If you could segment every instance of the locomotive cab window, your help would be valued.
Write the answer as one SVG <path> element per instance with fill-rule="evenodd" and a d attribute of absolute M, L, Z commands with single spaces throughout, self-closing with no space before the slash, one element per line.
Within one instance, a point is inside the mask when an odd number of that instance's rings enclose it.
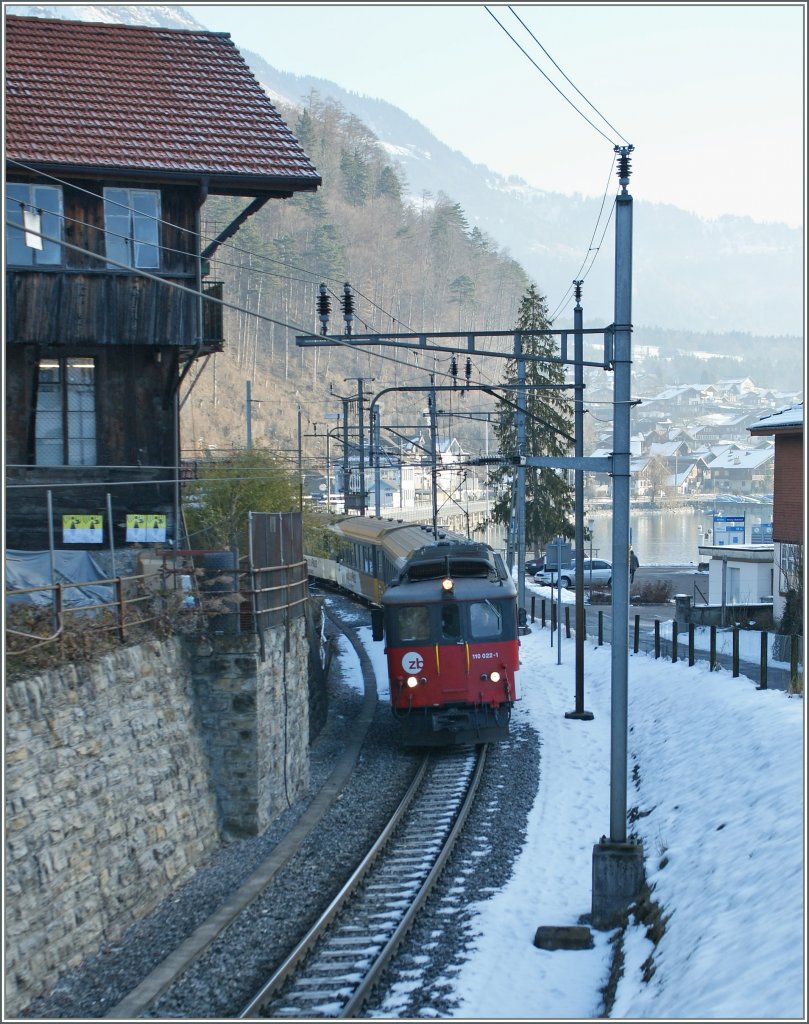
<path fill-rule="evenodd" d="M 430 641 L 430 620 L 428 607 L 424 606 L 400 607 L 395 612 L 395 630 L 400 643 L 411 642 L 423 643 Z"/>
<path fill-rule="evenodd" d="M 469 607 L 470 629 L 470 640 L 498 638 L 502 636 L 503 628 L 503 610 L 491 601 L 487 601 L 471 603 Z"/>

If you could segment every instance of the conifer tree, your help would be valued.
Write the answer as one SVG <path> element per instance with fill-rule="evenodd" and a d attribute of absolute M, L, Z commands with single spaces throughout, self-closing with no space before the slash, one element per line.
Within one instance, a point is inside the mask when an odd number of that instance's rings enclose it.
<path fill-rule="evenodd" d="M 564 390 L 541 386 L 565 384 L 565 365 L 541 360 L 526 362 L 525 423 L 526 455 L 564 456 L 572 454 L 574 422 L 572 400 Z M 563 470 L 527 467 L 525 471 L 525 547 L 542 548 L 555 536 L 573 537 L 574 490 Z M 498 403 L 499 418 L 494 427 L 501 453 L 506 457 L 517 454 L 516 391 L 510 389 Z M 546 298 L 531 284 L 521 299 L 515 330 L 551 330 Z M 512 515 L 512 487 L 515 471 L 511 466 L 502 466 L 490 473 L 490 484 L 502 490 L 492 506 L 492 520 L 508 526 Z M 556 343 L 553 335 L 529 335 L 522 338 L 522 351 L 525 356 L 554 356 Z M 506 362 L 505 383 L 518 383 L 517 360 L 511 359 Z"/>

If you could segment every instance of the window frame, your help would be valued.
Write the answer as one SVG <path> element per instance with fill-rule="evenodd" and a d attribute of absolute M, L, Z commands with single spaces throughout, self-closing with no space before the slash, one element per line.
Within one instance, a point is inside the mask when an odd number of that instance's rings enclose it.
<path fill-rule="evenodd" d="M 37 366 L 37 398 L 34 414 L 34 466 L 57 467 L 98 466 L 98 454 L 97 362 L 93 356 L 69 355 L 40 355 Z M 90 387 L 82 380 L 71 380 L 71 371 L 92 369 L 92 383 Z M 50 381 L 45 379 L 45 371 L 58 368 L 58 379 Z M 48 448 L 54 449 L 58 446 L 61 450 L 58 462 L 48 455 Z M 49 414 L 58 424 L 49 433 L 45 420 Z M 48 394 L 58 396 L 55 402 L 42 401 Z M 86 428 L 88 423 L 92 423 L 92 434 Z M 86 402 L 89 393 L 92 403 Z"/>
<path fill-rule="evenodd" d="M 61 186 L 26 182 L 5 182 L 5 201 L 6 221 L 5 244 L 6 263 L 8 267 L 58 267 L 64 265 L 64 251 L 61 243 L 64 239 L 64 194 Z M 42 238 L 42 250 L 26 245 L 25 240 L 25 226 L 16 226 L 16 216 L 12 216 L 13 209 L 20 203 L 20 216 L 24 206 L 41 214 L 40 230 L 43 235 L 58 236 L 60 242 L 53 242 Z M 56 209 L 47 209 L 37 198 L 38 191 L 42 198 L 51 192 L 57 197 Z M 25 252 L 31 258 L 22 262 L 15 258 L 15 250 Z M 28 198 L 23 200 L 12 194 L 14 190 L 27 190 Z M 53 226 L 51 220 L 57 222 Z"/>
<path fill-rule="evenodd" d="M 161 241 L 162 195 L 160 189 L 151 189 L 116 186 L 104 186 L 102 195 L 104 226 L 105 257 L 109 260 L 116 260 L 116 265 L 108 262 L 108 269 L 120 269 L 117 264 L 121 263 L 134 269 L 157 270 L 161 269 L 162 255 Z M 137 202 L 144 197 L 154 197 L 154 210 L 149 212 L 137 208 Z M 153 250 L 155 254 L 153 261 L 146 260 L 145 255 Z"/>

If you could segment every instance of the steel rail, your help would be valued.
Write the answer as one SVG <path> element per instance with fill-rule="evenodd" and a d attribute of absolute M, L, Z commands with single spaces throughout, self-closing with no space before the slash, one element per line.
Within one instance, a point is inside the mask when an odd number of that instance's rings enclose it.
<path fill-rule="evenodd" d="M 321 940 L 326 937 L 330 926 L 358 891 L 415 800 L 433 755 L 427 754 L 424 759 L 413 783 L 374 845 L 327 909 L 285 961 L 238 1016 L 240 1020 L 261 1017 L 262 1011 L 296 974 Z M 413 896 L 391 935 L 373 959 L 340 1010 L 330 1016 L 346 1017 L 357 1014 L 409 930 L 443 869 L 472 807 L 485 762 L 486 744 L 478 747 L 476 764 L 453 823 L 417 893 Z"/>

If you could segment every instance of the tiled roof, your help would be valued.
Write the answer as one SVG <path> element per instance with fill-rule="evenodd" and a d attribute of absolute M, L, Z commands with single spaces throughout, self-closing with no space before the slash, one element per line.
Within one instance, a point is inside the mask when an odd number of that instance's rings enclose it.
<path fill-rule="evenodd" d="M 6 156 L 19 162 L 104 170 L 115 169 L 194 176 L 209 175 L 211 191 L 255 187 L 289 193 L 316 188 L 322 179 L 260 86 L 228 34 L 8 16 L 5 21 L 6 104 L 5 117 Z"/>

